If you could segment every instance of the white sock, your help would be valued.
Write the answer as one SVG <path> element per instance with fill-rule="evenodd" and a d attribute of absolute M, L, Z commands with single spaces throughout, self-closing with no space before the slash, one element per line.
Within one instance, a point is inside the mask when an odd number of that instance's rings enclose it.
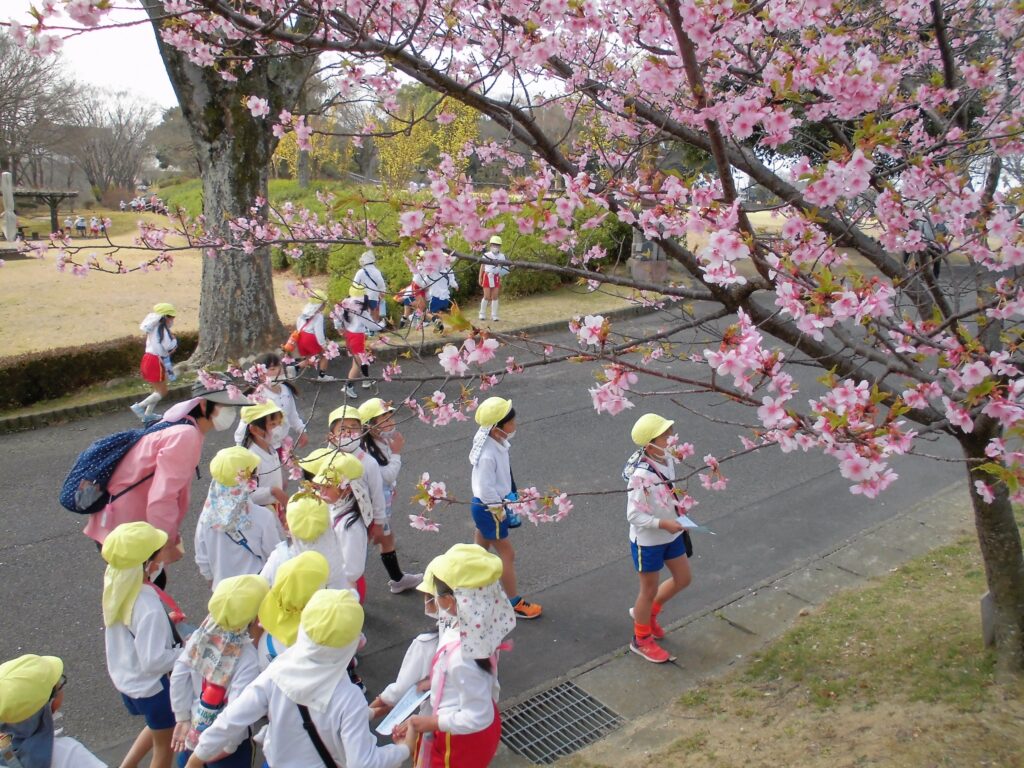
<path fill-rule="evenodd" d="M 495 299 L 491 301 L 492 319 L 498 319 L 498 310 L 499 300 Z"/>
<path fill-rule="evenodd" d="M 480 305 L 480 316 L 483 317 L 486 315 L 488 300 L 483 298 Z"/>
<path fill-rule="evenodd" d="M 154 392 L 139 403 L 141 405 L 146 407 L 146 414 L 152 413 L 155 407 L 163 397 L 159 393 Z"/>

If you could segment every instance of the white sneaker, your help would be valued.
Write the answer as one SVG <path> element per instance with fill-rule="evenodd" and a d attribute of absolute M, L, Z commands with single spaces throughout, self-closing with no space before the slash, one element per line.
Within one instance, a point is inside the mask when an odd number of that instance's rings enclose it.
<path fill-rule="evenodd" d="M 141 420 L 139 421 L 145 421 L 145 407 L 141 403 L 137 403 L 130 406 L 130 410 Z"/>
<path fill-rule="evenodd" d="M 491 318 L 492 322 L 498 322 L 499 320 L 499 318 L 497 317 L 493 317 Z"/>
<path fill-rule="evenodd" d="M 481 314 L 478 316 L 480 321 L 486 320 L 486 316 L 482 314 Z"/>
<path fill-rule="evenodd" d="M 373 385 L 373 381 L 368 379 L 364 379 L 361 385 L 362 389 L 368 389 L 372 387 Z"/>
<path fill-rule="evenodd" d="M 390 590 L 394 595 L 415 588 L 422 582 L 423 574 L 405 573 L 402 578 L 397 581 L 389 580 L 389 586 Z"/>
<path fill-rule="evenodd" d="M 350 384 L 345 387 L 344 391 L 347 397 L 351 399 L 354 399 L 358 397 L 358 395 L 354 387 Z"/>
<path fill-rule="evenodd" d="M 330 382 L 335 382 L 339 379 L 328 374 L 318 374 L 316 381 L 325 383 Z"/>

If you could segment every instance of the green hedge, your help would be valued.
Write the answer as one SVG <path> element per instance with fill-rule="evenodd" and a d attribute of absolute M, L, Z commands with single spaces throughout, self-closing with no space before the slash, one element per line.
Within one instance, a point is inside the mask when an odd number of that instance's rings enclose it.
<path fill-rule="evenodd" d="M 137 373 L 144 350 L 144 337 L 125 337 L 97 344 L 29 353 L 0 360 L 0 408 L 15 408 L 63 396 L 85 387 Z M 197 345 L 198 337 L 195 333 L 178 334 L 179 345 L 173 359 L 180 361 L 191 355 Z"/>

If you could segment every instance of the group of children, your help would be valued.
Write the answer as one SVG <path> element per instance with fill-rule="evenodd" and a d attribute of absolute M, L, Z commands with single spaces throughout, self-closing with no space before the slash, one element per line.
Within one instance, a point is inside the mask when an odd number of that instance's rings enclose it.
<path fill-rule="evenodd" d="M 86 237 L 98 238 L 106 232 L 106 222 L 101 218 L 93 215 L 88 221 L 84 216 L 79 215 L 73 219 L 69 216 L 65 217 L 63 224 L 64 235 L 69 238 L 72 236 L 72 227 L 79 238 L 88 238 Z"/>

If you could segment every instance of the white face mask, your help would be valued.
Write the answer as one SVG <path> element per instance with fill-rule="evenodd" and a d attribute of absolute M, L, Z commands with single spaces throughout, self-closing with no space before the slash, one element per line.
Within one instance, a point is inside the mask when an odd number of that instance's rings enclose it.
<path fill-rule="evenodd" d="M 354 436 L 349 433 L 345 433 L 343 432 L 336 437 L 336 445 L 339 450 L 348 453 L 353 453 L 358 450 L 360 443 L 360 436 L 356 435 Z"/>
<path fill-rule="evenodd" d="M 280 448 L 284 441 L 288 435 L 288 427 L 284 424 L 279 424 L 272 428 L 267 436 L 269 444 L 274 448 Z"/>
<path fill-rule="evenodd" d="M 233 425 L 236 415 L 235 409 L 231 407 L 218 406 L 211 420 L 215 431 L 224 431 L 228 429 Z"/>
<path fill-rule="evenodd" d="M 517 430 L 513 430 L 513 431 L 505 433 L 505 441 L 510 443 L 512 439 L 515 435 Z"/>

